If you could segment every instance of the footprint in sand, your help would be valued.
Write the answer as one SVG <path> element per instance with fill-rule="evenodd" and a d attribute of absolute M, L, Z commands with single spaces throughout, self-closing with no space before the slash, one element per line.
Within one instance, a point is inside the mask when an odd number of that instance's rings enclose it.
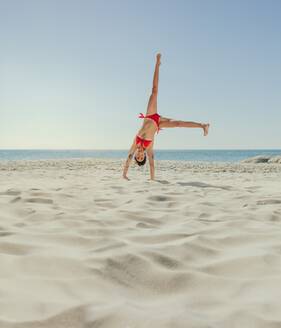
<path fill-rule="evenodd" d="M 155 196 L 151 196 L 150 195 L 149 200 L 157 201 L 158 202 L 169 201 L 173 200 L 173 198 L 168 196 L 161 195 L 157 195 Z"/>
<path fill-rule="evenodd" d="M 154 180 L 157 182 L 163 184 L 170 184 L 170 182 L 166 180 Z"/>

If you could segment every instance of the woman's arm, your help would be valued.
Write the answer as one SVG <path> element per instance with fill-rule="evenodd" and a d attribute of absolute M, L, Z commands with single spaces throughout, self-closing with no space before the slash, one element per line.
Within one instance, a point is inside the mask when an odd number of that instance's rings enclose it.
<path fill-rule="evenodd" d="M 147 150 L 147 152 L 150 168 L 150 174 L 151 180 L 154 180 L 155 176 L 154 158 L 154 153 L 152 149 L 151 150 Z"/>
<path fill-rule="evenodd" d="M 130 179 L 127 177 L 127 173 L 134 154 L 137 147 L 135 142 L 135 138 L 134 141 L 129 151 L 127 159 L 124 165 L 123 174 L 123 178 L 127 179 L 128 180 Z"/>

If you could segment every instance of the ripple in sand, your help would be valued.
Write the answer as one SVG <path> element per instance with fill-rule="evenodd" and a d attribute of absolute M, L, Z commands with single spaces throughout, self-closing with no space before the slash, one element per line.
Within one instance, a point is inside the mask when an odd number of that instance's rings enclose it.
<path fill-rule="evenodd" d="M 180 269 L 184 268 L 184 266 L 183 262 L 177 260 L 169 256 L 159 253 L 151 251 L 142 252 L 142 254 L 153 261 L 153 263 L 156 263 L 160 265 L 160 266 L 170 270 Z"/>
<path fill-rule="evenodd" d="M 171 233 L 167 234 L 164 233 L 156 235 L 139 236 L 127 237 L 133 242 L 137 242 L 143 244 L 157 244 L 166 243 L 177 240 L 180 240 L 194 235 L 195 234 L 175 233 Z"/>
<path fill-rule="evenodd" d="M 9 189 L 3 192 L 0 192 L 0 195 L 6 195 L 17 196 L 21 194 L 21 191 L 16 189 Z"/>
<path fill-rule="evenodd" d="M 100 275 L 105 279 L 110 281 L 114 284 L 118 284 L 124 286 L 134 293 L 141 289 L 142 291 L 151 294 L 158 293 L 168 293 L 182 291 L 188 284 L 188 280 L 189 274 L 163 270 L 163 268 L 159 267 L 159 262 L 157 265 L 152 261 L 145 258 L 145 257 L 134 254 L 124 254 L 124 255 L 107 258 L 103 269 L 96 271 L 96 273 Z M 162 265 L 169 262 L 158 258 L 161 263 L 162 260 Z"/>
<path fill-rule="evenodd" d="M 42 198 L 27 198 L 23 200 L 26 202 L 32 203 L 47 204 L 52 204 L 53 202 L 53 200 L 52 199 Z"/>
<path fill-rule="evenodd" d="M 123 242 L 117 242 L 115 243 L 114 243 L 110 245 L 98 248 L 93 250 L 92 252 L 95 253 L 99 253 L 109 251 L 113 251 L 118 248 L 122 247 L 127 246 L 127 243 Z"/>
<path fill-rule="evenodd" d="M 19 197 L 16 197 L 11 200 L 10 203 L 15 203 L 21 200 L 22 199 L 19 195 Z"/>
<path fill-rule="evenodd" d="M 5 232 L 0 232 L 0 237 L 4 237 L 9 236 L 15 234 L 12 232 L 7 232 L 3 231 Z"/>
<path fill-rule="evenodd" d="M 136 227 L 148 229 L 155 229 L 155 226 L 141 222 L 139 223 L 138 224 L 137 222 Z"/>
<path fill-rule="evenodd" d="M 19 255 L 24 255 L 28 254 L 32 247 L 28 246 L 28 245 L 12 243 L 13 242 L 0 242 L 0 254 Z"/>
<path fill-rule="evenodd" d="M 233 188 L 230 186 L 225 186 L 221 185 L 221 186 L 209 184 L 201 182 L 178 182 L 179 185 L 184 186 L 189 186 L 203 188 L 212 188 L 226 190 L 230 190 Z"/>
<path fill-rule="evenodd" d="M 257 203 L 255 204 L 260 205 L 266 205 L 277 204 L 281 204 L 281 200 L 277 199 L 266 199 L 262 200 L 257 201 Z"/>

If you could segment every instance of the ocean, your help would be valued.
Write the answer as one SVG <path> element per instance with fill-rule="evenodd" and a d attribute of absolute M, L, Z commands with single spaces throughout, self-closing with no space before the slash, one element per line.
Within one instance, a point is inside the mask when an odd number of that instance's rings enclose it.
<path fill-rule="evenodd" d="M 281 155 L 281 149 L 259 149 L 241 150 L 237 149 L 201 150 L 202 149 L 194 150 L 158 150 L 154 150 L 156 160 L 173 160 L 196 161 L 221 162 L 238 162 L 247 158 L 259 155 L 267 155 L 272 156 Z M 0 161 L 15 160 L 32 160 L 55 159 L 84 158 L 112 158 L 125 159 L 128 154 L 128 150 L 54 150 L 32 149 L 20 150 L 13 149 L 9 150 L 0 150 Z"/>

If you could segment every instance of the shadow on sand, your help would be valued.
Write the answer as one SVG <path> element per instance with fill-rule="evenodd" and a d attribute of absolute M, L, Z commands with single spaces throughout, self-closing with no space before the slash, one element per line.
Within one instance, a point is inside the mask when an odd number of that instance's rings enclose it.
<path fill-rule="evenodd" d="M 181 185 L 182 186 L 189 186 L 203 188 L 215 188 L 227 190 L 231 190 L 231 186 L 220 186 L 208 184 L 201 182 L 194 182 L 190 181 L 192 182 L 178 182 L 177 184 Z"/>

